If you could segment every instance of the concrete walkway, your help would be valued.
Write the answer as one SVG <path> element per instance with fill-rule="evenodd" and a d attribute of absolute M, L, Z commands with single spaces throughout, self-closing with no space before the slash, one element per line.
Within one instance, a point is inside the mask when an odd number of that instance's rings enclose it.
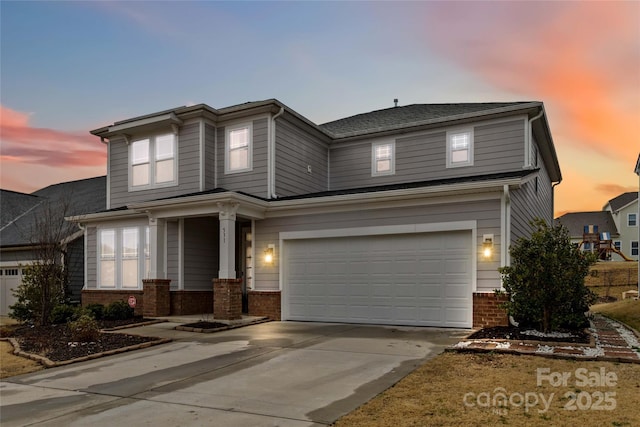
<path fill-rule="evenodd" d="M 436 355 L 470 332 L 462 330 L 291 322 L 270 322 L 209 334 L 174 330 L 178 323 L 166 322 L 126 330 L 126 332 L 175 339 L 171 343 L 151 348 L 10 378 L 0 384 L 0 424 L 4 426 L 111 426 L 115 424 L 170 426 L 313 426 L 328 425 L 397 382 L 426 360 Z"/>
<path fill-rule="evenodd" d="M 491 340 L 487 339 L 475 340 L 463 340 L 453 346 L 448 350 L 459 351 L 479 351 L 484 352 L 488 351 L 510 353 L 526 354 L 569 359 L 609 361 L 613 362 L 640 363 L 640 340 L 636 333 L 618 322 L 595 313 L 590 329 L 593 339 L 590 344 L 568 344 L 547 342 L 541 343 L 530 341 Z"/>

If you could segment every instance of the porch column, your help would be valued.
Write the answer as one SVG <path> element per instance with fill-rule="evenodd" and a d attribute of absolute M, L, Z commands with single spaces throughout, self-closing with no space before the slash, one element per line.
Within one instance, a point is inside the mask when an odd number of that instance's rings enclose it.
<path fill-rule="evenodd" d="M 218 203 L 219 211 L 219 272 L 218 279 L 236 279 L 235 262 L 235 238 L 236 232 L 235 228 L 236 218 L 236 213 L 239 205 L 236 203 Z"/>
<path fill-rule="evenodd" d="M 150 217 L 149 220 L 149 232 L 150 270 L 147 278 L 152 279 L 166 279 L 165 253 L 166 243 L 165 239 L 166 233 L 166 220 Z"/>

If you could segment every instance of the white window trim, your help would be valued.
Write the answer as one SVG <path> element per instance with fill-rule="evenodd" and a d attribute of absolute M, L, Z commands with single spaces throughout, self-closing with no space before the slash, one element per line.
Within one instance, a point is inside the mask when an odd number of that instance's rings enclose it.
<path fill-rule="evenodd" d="M 640 253 L 640 243 L 637 241 L 631 241 L 630 244 L 630 255 L 633 256 L 638 256 Z M 636 250 L 639 252 L 635 254 L 633 252 L 633 244 L 636 243 Z"/>
<path fill-rule="evenodd" d="M 388 141 L 386 142 L 382 142 L 372 143 L 371 160 L 372 158 L 371 169 L 371 177 L 394 175 L 395 173 L 396 146 L 395 141 Z M 377 161 L 379 160 L 376 156 L 376 147 L 388 145 L 391 147 L 390 162 L 390 167 L 389 171 L 377 171 Z"/>
<path fill-rule="evenodd" d="M 128 148 L 128 184 L 129 192 L 176 186 L 178 185 L 178 135 L 172 132 L 168 132 L 164 133 L 159 133 L 149 136 L 139 137 L 131 141 Z M 173 138 L 173 152 L 174 174 L 174 180 L 160 183 L 155 183 L 155 170 L 157 161 L 155 153 L 155 145 L 156 137 L 162 136 L 170 134 Z M 148 138 L 149 142 L 149 184 L 134 186 L 133 183 L 133 147 L 134 143 Z"/>
<path fill-rule="evenodd" d="M 614 241 L 613 242 L 613 247 L 618 250 L 622 250 L 622 242 L 620 240 L 616 240 Z"/>
<path fill-rule="evenodd" d="M 638 214 L 634 213 L 628 213 L 627 216 L 627 226 L 630 227 L 637 227 L 638 225 Z M 635 217 L 635 225 L 630 225 L 630 219 L 633 214 Z"/>
<path fill-rule="evenodd" d="M 249 172 L 253 170 L 253 126 L 252 122 L 246 122 L 225 127 L 225 174 L 231 174 Z M 247 168 L 237 169 L 230 169 L 230 133 L 236 130 L 244 129 L 248 129 L 248 164 Z"/>
<path fill-rule="evenodd" d="M 104 290 L 142 290 L 142 279 L 147 278 L 146 265 L 147 258 L 144 250 L 147 238 L 146 233 L 147 226 L 124 225 L 120 227 L 103 227 L 96 229 L 97 237 L 96 259 L 97 263 L 96 268 L 97 273 L 96 278 L 96 288 Z M 137 255 L 138 269 L 137 287 L 123 286 L 123 267 L 122 262 L 125 258 L 123 254 L 123 229 L 137 228 L 138 234 L 138 251 Z M 115 234 L 114 263 L 114 286 L 102 286 L 101 273 L 101 264 L 102 231 L 108 231 L 113 230 Z"/>
<path fill-rule="evenodd" d="M 465 127 L 463 128 L 458 128 L 447 130 L 446 135 L 446 167 L 451 168 L 473 166 L 474 162 L 474 127 Z M 469 149 L 469 160 L 466 162 L 452 162 L 451 155 L 451 145 L 453 136 L 458 135 L 464 133 L 468 133 L 470 142 Z"/>

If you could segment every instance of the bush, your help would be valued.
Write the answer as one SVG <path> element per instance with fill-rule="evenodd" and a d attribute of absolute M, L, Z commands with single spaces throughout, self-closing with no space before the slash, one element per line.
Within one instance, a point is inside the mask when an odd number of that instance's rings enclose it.
<path fill-rule="evenodd" d="M 104 318 L 105 306 L 101 304 L 97 303 L 93 303 L 84 307 L 85 310 L 91 313 L 96 320 L 101 320 Z"/>
<path fill-rule="evenodd" d="M 130 319 L 134 317 L 134 309 L 130 307 L 126 302 L 122 301 L 116 301 L 109 304 L 104 310 L 104 320 L 123 320 Z"/>
<path fill-rule="evenodd" d="M 529 239 L 520 238 L 510 249 L 511 266 L 498 269 L 503 275 L 503 285 L 511 300 L 503 305 L 508 312 L 521 327 L 532 327 L 545 332 L 560 329 L 576 329 L 588 326 L 588 320 L 586 316 L 589 306 L 595 302 L 597 296 L 584 285 L 584 280 L 589 272 L 589 268 L 595 261 L 595 257 L 589 253 L 584 253 L 572 245 L 568 230 L 561 225 L 548 226 L 544 220 L 537 219 L 531 222 L 534 230 Z"/>
<path fill-rule="evenodd" d="M 84 314 L 76 320 L 69 323 L 69 327 L 73 340 L 77 342 L 89 342 L 96 341 L 99 337 L 100 333 L 98 325 L 94 318 L 86 314 Z"/>
<path fill-rule="evenodd" d="M 55 306 L 52 311 L 50 321 L 54 324 L 63 324 L 78 318 L 77 313 L 76 307 L 64 304 Z"/>
<path fill-rule="evenodd" d="M 27 322 L 42 325 L 50 323 L 52 310 L 57 306 L 65 303 L 65 272 L 62 266 L 54 264 L 47 264 L 37 263 L 24 268 L 22 283 L 12 292 L 18 301 L 10 307 L 9 316 L 23 323 Z"/>

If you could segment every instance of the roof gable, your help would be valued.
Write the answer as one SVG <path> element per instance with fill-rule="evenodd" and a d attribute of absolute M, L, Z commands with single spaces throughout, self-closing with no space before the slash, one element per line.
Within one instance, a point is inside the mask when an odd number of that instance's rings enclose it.
<path fill-rule="evenodd" d="M 561 224 L 567 228 L 572 238 L 582 238 L 584 231 L 584 226 L 589 225 L 598 225 L 598 233 L 608 232 L 613 236 L 618 236 L 619 234 L 611 213 L 608 211 L 596 211 L 592 212 L 581 212 L 567 213 L 556 219 L 556 222 Z"/>
<path fill-rule="evenodd" d="M 617 212 L 631 203 L 637 200 L 638 196 L 638 192 L 626 192 L 610 200 L 609 200 L 608 204 L 613 212 Z"/>

